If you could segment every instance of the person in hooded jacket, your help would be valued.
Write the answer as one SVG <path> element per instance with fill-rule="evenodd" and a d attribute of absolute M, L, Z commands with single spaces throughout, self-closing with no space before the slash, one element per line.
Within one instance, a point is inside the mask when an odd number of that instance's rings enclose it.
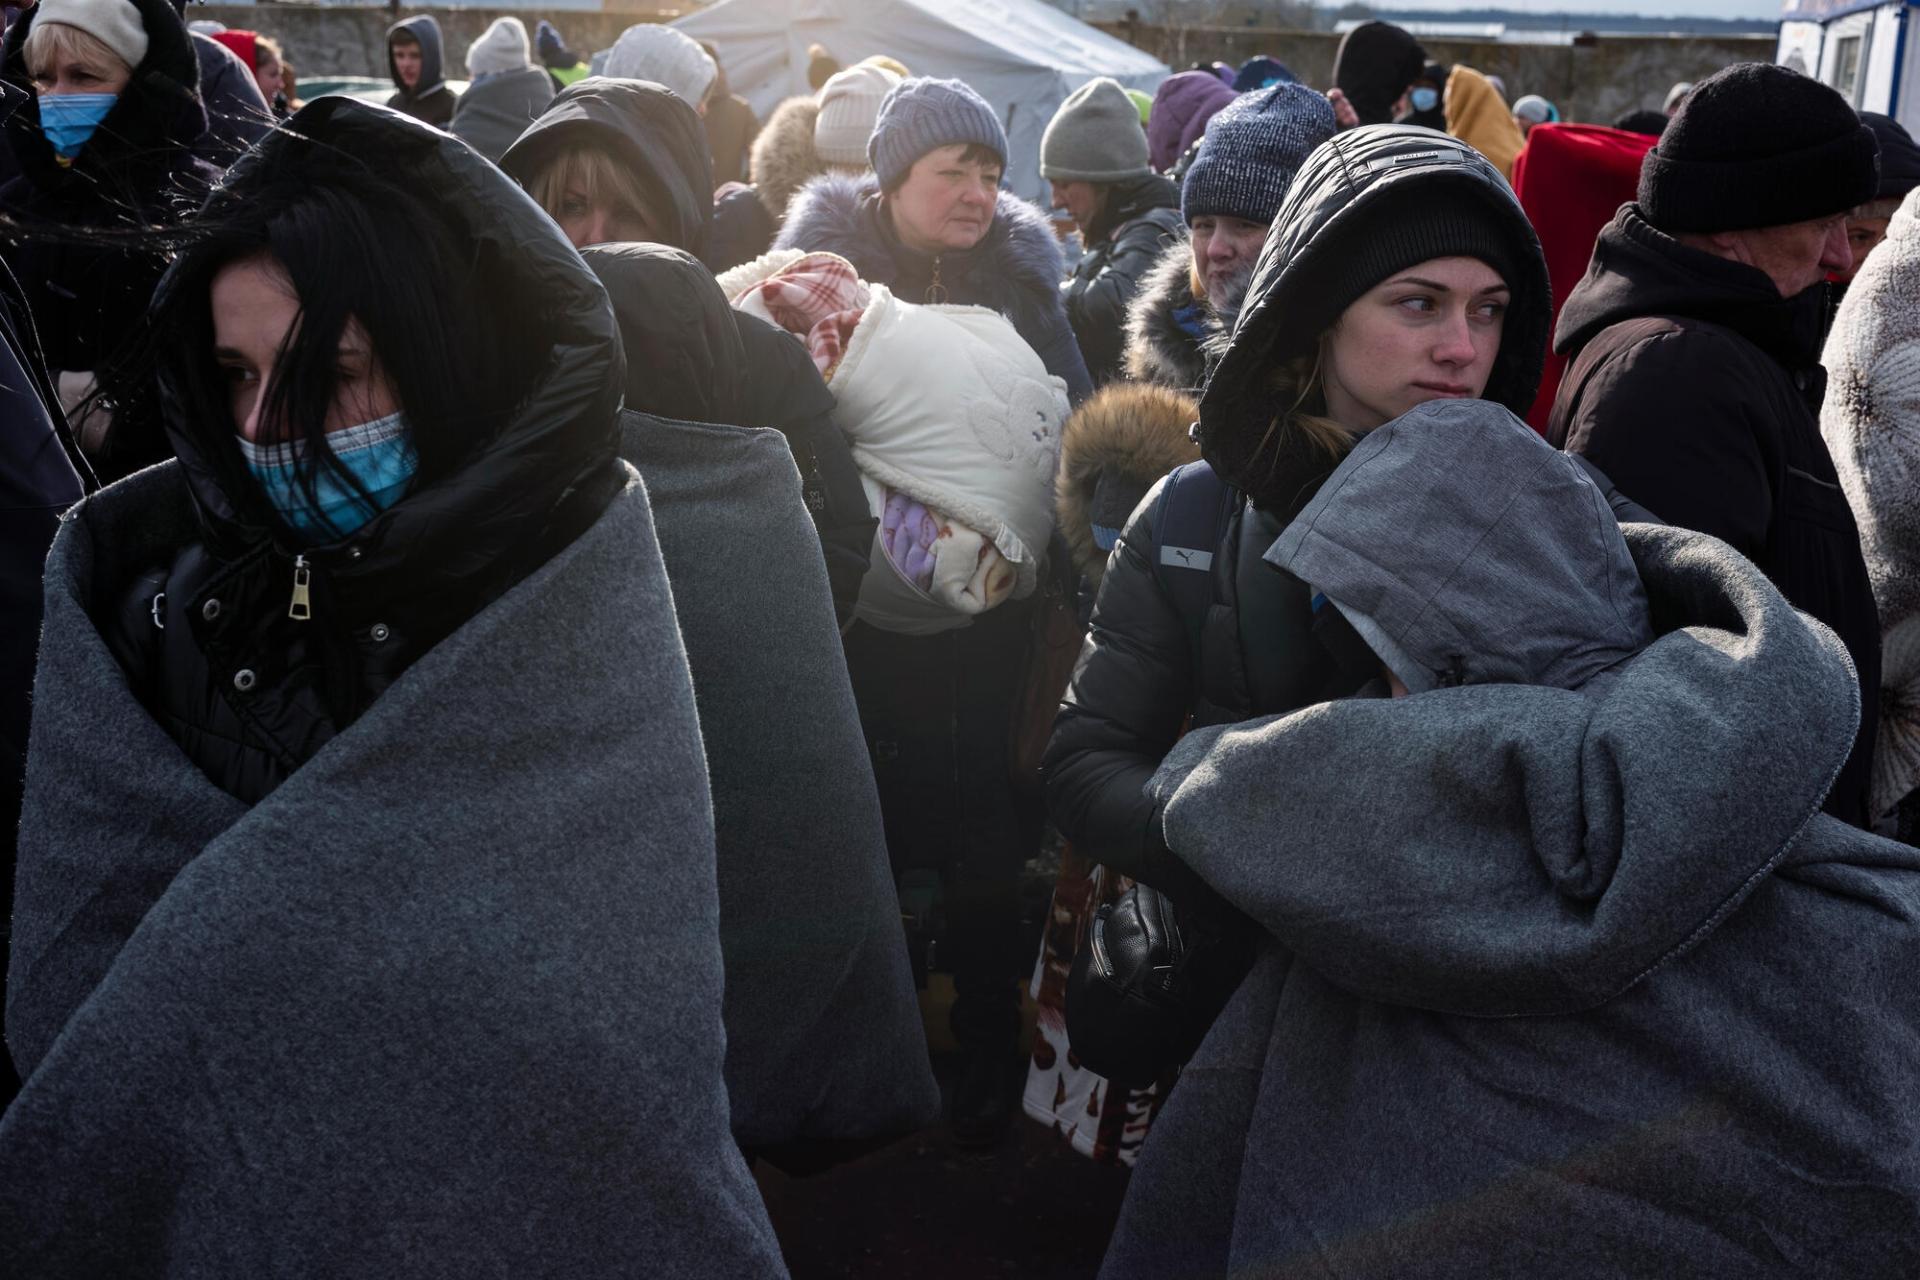
<path fill-rule="evenodd" d="M 778 105 L 752 143 L 749 165 L 750 188 L 770 218 L 766 247 L 770 247 L 794 197 L 813 179 L 829 172 L 864 174 L 870 170 L 865 146 L 886 95 L 907 76 L 895 70 L 891 59 L 872 58 L 835 74 L 815 95 L 791 98 Z"/>
<path fill-rule="evenodd" d="M 1920 999 L 1909 976 L 1920 954 L 1920 852 L 1855 831 L 1818 810 L 1852 746 L 1859 699 L 1847 652 L 1829 630 L 1796 611 L 1749 562 L 1715 538 L 1669 526 L 1617 525 L 1591 476 L 1497 404 L 1441 399 L 1420 405 L 1363 438 L 1262 556 L 1363 637 L 1357 652 L 1378 675 L 1358 698 L 1189 734 L 1147 785 L 1170 846 L 1194 875 L 1254 921 L 1268 941 L 1154 1121 L 1100 1274 L 1104 1278 L 1307 1274 L 1449 1280 L 1494 1276 L 1889 1276 L 1920 1267 L 1920 1120 L 1908 1101 L 1920 1079 Z"/>
<path fill-rule="evenodd" d="M 282 50 L 277 42 L 255 31 L 231 28 L 208 36 L 241 60 L 254 80 L 262 99 L 276 121 L 288 115 L 285 87 L 285 64 Z M 214 118 L 214 108 L 209 100 L 209 119 Z M 205 73 L 203 66 L 203 97 L 206 96 Z M 265 134 L 263 128 L 248 144 Z"/>
<path fill-rule="evenodd" d="M 7 118 L 5 127 L 21 173 L 0 189 L 0 207 L 14 225 L 6 260 L 17 277 L 41 337 L 46 361 L 83 448 L 105 482 L 164 458 L 169 452 L 147 394 L 109 408 L 95 393 L 97 378 L 136 331 L 165 261 L 159 253 L 34 233 L 36 228 L 131 228 L 170 224 L 217 180 L 217 173 L 191 150 L 207 129 L 207 114 L 197 94 L 198 62 L 180 17 L 166 0 L 44 0 L 9 28 L 0 57 L 0 74 L 10 86 L 29 95 Z"/>
<path fill-rule="evenodd" d="M 838 621 L 844 626 L 851 619 L 870 560 L 875 518 L 871 513 L 848 444 L 830 419 L 835 401 L 802 343 L 765 321 L 732 308 L 710 272 L 688 253 L 662 245 L 616 244 L 584 247 L 583 255 L 612 297 L 627 355 L 626 408 L 676 420 L 778 430 L 785 439 L 801 475 L 805 501 L 819 535 Z"/>
<path fill-rule="evenodd" d="M 208 117 L 208 127 L 194 146 L 195 154 L 223 172 L 241 153 L 271 130 L 277 118 L 274 99 L 262 86 L 252 61 L 229 41 L 216 39 L 211 35 L 190 31 L 189 36 L 200 67 L 200 95 Z M 174 5 L 184 22 L 185 0 Z"/>
<path fill-rule="evenodd" d="M 1167 480 L 1150 490 L 1121 531 L 1100 586 L 1085 647 L 1061 707 L 1044 762 L 1049 811 L 1057 827 L 1088 856 L 1189 904 L 1213 899 L 1164 842 L 1160 807 L 1144 787 L 1187 723 L 1203 726 L 1280 713 L 1350 693 L 1373 674 L 1372 665 L 1353 666 L 1351 635 L 1313 607 L 1309 586 L 1261 557 L 1360 436 L 1419 404 L 1442 398 L 1488 399 L 1518 413 L 1531 403 L 1545 343 L 1550 295 L 1538 241 L 1502 177 L 1470 147 L 1412 126 L 1375 126 L 1334 134 L 1308 156 L 1290 186 L 1262 251 L 1233 339 L 1200 401 L 1199 444 L 1213 473 L 1209 545 L 1160 544 Z M 1194 574 L 1211 602 L 1203 616 L 1181 607 L 1165 574 Z M 1184 568 L 1160 568 L 1175 545 L 1184 547 Z"/>
<path fill-rule="evenodd" d="M 1129 379 L 1196 394 L 1204 385 L 1215 345 L 1230 329 L 1243 304 L 1255 263 L 1296 171 L 1309 154 L 1336 131 L 1331 102 L 1301 84 L 1286 83 L 1244 97 L 1210 127 L 1181 189 L 1182 215 L 1190 236 L 1165 250 L 1145 278 L 1129 309 L 1126 328 L 1126 372 Z"/>
<path fill-rule="evenodd" d="M 1332 83 L 1342 102 L 1351 109 L 1359 125 L 1391 123 L 1398 103 L 1427 67 L 1426 53 L 1415 38 L 1403 28 L 1378 20 L 1363 23 L 1343 35 L 1335 54 Z"/>
<path fill-rule="evenodd" d="M 1396 118 L 1395 123 L 1416 125 L 1446 132 L 1446 119 L 1442 104 L 1449 79 L 1449 68 L 1436 62 L 1427 62 L 1419 76 L 1408 86 L 1405 96 L 1406 110 Z"/>
<path fill-rule="evenodd" d="M 563 36 L 549 20 L 541 19 L 537 24 L 535 38 L 537 52 L 541 63 L 548 71 L 556 93 L 589 74 L 590 70 L 585 59 L 567 45 Z"/>
<path fill-rule="evenodd" d="M 554 97 L 552 82 L 545 70 L 533 65 L 526 30 L 519 18 L 507 16 L 496 19 L 468 50 L 467 63 L 473 81 L 455 106 L 449 130 L 490 160 L 497 161 Z"/>
<path fill-rule="evenodd" d="M 1446 131 L 1475 147 L 1511 182 L 1515 159 L 1525 144 L 1525 138 L 1504 99 L 1483 73 L 1459 64 L 1448 74 L 1443 102 Z"/>
<path fill-rule="evenodd" d="M 1063 289 L 1069 322 L 1096 387 L 1111 381 L 1120 374 L 1125 315 L 1142 277 L 1183 229 L 1179 208 L 1179 188 L 1148 168 L 1148 147 L 1133 104 L 1116 81 L 1100 77 L 1070 95 L 1049 124 L 1042 141 L 1040 171 L 1051 185 L 1054 208 L 1067 210 L 1081 233 L 1084 252 Z"/>
<path fill-rule="evenodd" d="M 876 176 L 866 181 L 828 175 L 809 184 L 791 206 L 774 247 L 835 253 L 851 262 L 863 280 L 886 285 L 906 302 L 986 306 L 1003 314 L 1077 402 L 1091 392 L 1091 379 L 1067 318 L 1058 283 L 1064 277 L 1058 245 L 1041 212 L 1000 187 L 1009 149 L 1004 128 L 991 107 L 962 81 L 914 78 L 893 88 L 882 103 L 867 149 Z"/>
<path fill-rule="evenodd" d="M 1696 84 L 1641 168 L 1638 203 L 1623 206 L 1600 236 L 1585 275 L 1559 316 L 1554 347 L 1570 358 L 1549 422 L 1548 441 L 1593 460 L 1633 499 L 1669 522 L 1720 537 L 1760 567 L 1791 601 L 1836 630 L 1851 651 L 1863 689 L 1879 684 L 1879 627 L 1858 531 L 1817 422 L 1827 378 L 1819 362 L 1829 315 L 1826 275 L 1850 267 L 1845 215 L 1877 191 L 1877 146 L 1873 133 L 1836 91 L 1796 72 L 1765 64 L 1740 64 Z M 1867 701 L 1855 754 L 1827 798 L 1828 811 L 1857 824 L 1865 822 L 1876 711 Z"/>
<path fill-rule="evenodd" d="M 398 21 L 387 32 L 387 48 L 390 76 L 397 90 L 387 101 L 389 107 L 440 128 L 445 128 L 451 123 L 457 103 L 457 96 L 447 84 L 444 75 L 444 48 L 441 30 L 436 19 L 428 13 Z"/>
<path fill-rule="evenodd" d="M 1915 387 L 1920 376 L 1920 198 L 1909 194 L 1889 221 L 1869 263 L 1856 275 L 1827 340 L 1821 360 L 1831 375 L 1820 417 L 1822 433 L 1861 533 L 1862 546 L 1881 629 L 1882 670 L 1878 689 L 1862 685 L 1862 698 L 1877 703 L 1879 718 L 1867 808 L 1875 832 L 1920 845 L 1920 657 L 1920 526 L 1908 478 L 1917 464 Z"/>
<path fill-rule="evenodd" d="M 657 85 L 592 76 L 565 89 L 500 159 L 500 166 L 551 215 L 576 247 L 649 241 L 683 251 L 704 263 L 708 237 L 710 168 L 699 119 L 683 99 Z M 833 401 L 804 348 L 790 336 L 748 316 L 739 316 L 733 337 L 687 318 L 708 313 L 709 293 L 656 262 L 648 272 L 632 267 L 608 282 L 629 346 L 636 405 L 656 405 L 680 392 L 643 386 L 644 371 L 665 368 L 641 352 L 657 348 L 661 360 L 693 343 L 734 385 L 723 399 L 700 398 L 680 406 L 742 415 L 707 420 L 780 429 L 793 450 L 825 551 L 837 611 L 847 620 L 868 560 L 872 518 L 845 440 L 826 418 Z M 682 299 L 688 310 L 662 306 L 652 292 L 658 287 Z"/>
<path fill-rule="evenodd" d="M 620 340 L 604 291 L 533 203 L 459 141 L 382 108 L 330 97 L 306 108 L 251 155 L 173 241 L 182 249 L 156 297 L 153 358 L 167 387 L 174 461 L 94 495 L 64 522 L 53 549 L 21 839 L 6 1041 L 28 1084 L 0 1123 L 0 1263 L 12 1275 L 274 1274 L 298 1258 L 361 1275 L 786 1273 L 728 1120 L 712 815 L 694 696 L 645 486 L 619 455 Z M 245 1151 L 245 1159 L 204 1159 L 209 1142 Z"/>
<path fill-rule="evenodd" d="M 1200 140 L 1214 115 L 1235 101 L 1237 93 L 1208 71 L 1187 71 L 1171 76 L 1156 89 L 1147 124 L 1150 164 L 1155 171 L 1170 174 Z"/>

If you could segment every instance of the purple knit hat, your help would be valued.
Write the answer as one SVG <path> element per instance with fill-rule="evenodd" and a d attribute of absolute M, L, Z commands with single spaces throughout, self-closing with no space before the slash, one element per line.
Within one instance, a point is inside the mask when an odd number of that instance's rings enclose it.
<path fill-rule="evenodd" d="M 1236 99 L 1234 91 L 1208 71 L 1190 71 L 1174 75 L 1162 83 L 1155 96 L 1149 119 L 1148 136 L 1151 166 L 1158 172 L 1168 171 L 1202 134 L 1213 115 Z"/>

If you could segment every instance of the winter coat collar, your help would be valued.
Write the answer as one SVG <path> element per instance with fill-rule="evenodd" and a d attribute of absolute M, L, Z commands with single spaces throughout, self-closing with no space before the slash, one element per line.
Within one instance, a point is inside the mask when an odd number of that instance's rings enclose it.
<path fill-rule="evenodd" d="M 814 147 L 813 136 L 819 110 L 818 100 L 808 96 L 789 98 L 777 107 L 752 144 L 749 176 L 759 198 L 777 222 L 784 218 L 793 199 L 809 181 L 828 171 Z"/>
<path fill-rule="evenodd" d="M 557 151 L 571 142 L 590 141 L 607 149 L 639 177 L 644 187 L 658 197 L 664 221 L 658 239 L 704 260 L 713 208 L 712 156 L 700 118 L 685 102 L 658 84 L 592 76 L 566 87 L 500 158 L 500 168 L 524 187 L 529 186 Z"/>
<path fill-rule="evenodd" d="M 1180 208 L 1180 188 L 1170 180 L 1157 174 L 1150 175 L 1127 183 L 1114 184 L 1108 193 L 1105 204 L 1090 226 L 1084 229 L 1085 240 L 1090 246 L 1110 242 L 1126 224 L 1154 211 Z"/>
<path fill-rule="evenodd" d="M 1187 434 L 1198 407 L 1187 395 L 1166 387 L 1119 382 L 1099 391 L 1073 414 L 1063 430 L 1056 493 L 1058 523 L 1079 571 L 1097 586 L 1103 576 L 1108 554 L 1095 543 L 1096 505 L 1120 512 L 1110 525 L 1117 529 L 1154 483 L 1175 468 L 1198 459 L 1200 453 Z"/>
<path fill-rule="evenodd" d="M 1223 329 L 1204 299 L 1194 297 L 1192 285 L 1192 251 L 1185 237 L 1168 247 L 1146 275 L 1129 306 L 1126 324 L 1126 374 L 1129 379 L 1197 393 L 1206 381 L 1208 363 L 1204 345 Z"/>
<path fill-rule="evenodd" d="M 1733 330 L 1788 370 L 1803 370 L 1818 363 L 1828 315 L 1827 286 L 1822 283 L 1792 298 L 1782 298 L 1765 273 L 1682 244 L 1649 224 L 1637 205 L 1623 206 L 1598 238 L 1587 272 L 1561 311 L 1553 349 L 1571 357 L 1608 326 L 1645 316 L 1669 316 L 1699 320 Z"/>
<path fill-rule="evenodd" d="M 202 169 L 207 180 L 214 174 L 195 162 L 187 151 L 207 130 L 208 116 L 199 96 L 200 64 L 188 31 L 168 0 L 133 0 L 149 39 L 148 51 L 128 85 L 72 164 L 60 164 L 40 127 L 39 105 L 25 64 L 24 43 L 40 13 L 39 7 L 27 11 L 8 29 L 0 56 L 0 77 L 28 96 L 6 118 L 5 129 L 22 174 L 37 191 L 64 198 L 117 203 L 132 213 L 150 210 L 176 195 L 197 203 L 205 185 L 170 190 L 172 174 Z"/>
<path fill-rule="evenodd" d="M 239 161 L 208 206 L 246 199 L 253 176 L 304 163 L 311 147 L 330 147 L 391 165 L 462 212 L 476 245 L 476 270 L 492 273 L 504 304 L 550 315 L 551 356 L 542 376 L 512 417 L 455 473 L 414 491 L 345 540 L 301 551 L 312 568 L 316 622 L 325 598 L 333 629 L 357 630 L 381 622 L 421 647 L 430 646 L 592 524 L 621 483 L 615 423 L 623 366 L 618 330 L 605 291 L 532 200 L 462 142 L 396 112 L 342 98 L 320 98 Z M 284 574 L 294 555 L 278 544 L 275 522 L 222 424 L 187 420 L 173 408 L 166 426 L 194 496 L 210 552 L 238 572 Z M 177 266 L 156 291 L 156 306 L 182 276 Z M 163 373 L 163 389 L 176 406 L 180 397 Z"/>

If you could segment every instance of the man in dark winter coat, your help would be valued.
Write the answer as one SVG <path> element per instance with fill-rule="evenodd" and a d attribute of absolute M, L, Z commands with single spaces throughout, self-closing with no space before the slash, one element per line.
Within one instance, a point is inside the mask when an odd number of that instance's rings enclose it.
<path fill-rule="evenodd" d="M 1826 275 L 1849 269 L 1846 213 L 1875 196 L 1878 148 L 1871 131 L 1833 89 L 1782 67 L 1742 63 L 1697 84 L 1643 164 L 1638 203 L 1624 207 L 1601 235 L 1586 275 L 1560 314 L 1554 348 L 1572 358 L 1553 408 L 1548 439 L 1597 463 L 1626 495 L 1668 522 L 1715 535 L 1754 561 L 1792 603 L 1835 629 L 1850 651 L 1863 689 L 1879 688 L 1879 626 L 1858 532 L 1818 425 L 1826 374 L 1818 363 L 1829 314 Z M 1826 800 L 1827 811 L 1851 822 L 1863 822 L 1877 710 L 1871 698 L 1864 706 L 1856 749 Z"/>
<path fill-rule="evenodd" d="M 1064 274 L 1057 243 L 1038 209 L 999 187 L 1009 150 L 1004 127 L 990 105 L 961 81 L 913 78 L 892 89 L 883 102 L 867 149 L 876 177 L 860 179 L 828 174 L 809 184 L 793 201 L 775 247 L 835 253 L 851 261 L 863 280 L 886 285 L 905 302 L 984 305 L 1002 313 L 1041 358 L 1049 373 L 1064 380 L 1075 403 L 1091 392 L 1091 380 L 1066 315 L 1058 284 Z"/>
<path fill-rule="evenodd" d="M 444 80 L 444 57 L 442 36 L 436 18 L 423 14 L 397 22 L 388 30 L 387 43 L 390 76 L 397 89 L 385 105 L 437 127 L 446 129 L 451 121 L 458 98 Z"/>
<path fill-rule="evenodd" d="M 1214 120 L 1182 187 L 1182 216 L 1192 235 L 1166 249 L 1142 282 L 1127 316 L 1125 366 L 1127 378 L 1196 393 L 1204 384 L 1209 366 L 1206 344 L 1230 329 L 1245 297 L 1254 266 L 1296 171 L 1311 151 L 1335 132 L 1333 109 L 1326 98 L 1298 83 L 1283 83 L 1244 97 Z"/>
<path fill-rule="evenodd" d="M 1396 103 L 1416 79 L 1420 77 L 1427 61 L 1425 51 L 1415 38 L 1404 29 L 1387 22 L 1369 20 L 1344 35 L 1336 52 L 1332 76 L 1333 84 L 1351 106 L 1361 125 L 1392 122 Z"/>
<path fill-rule="evenodd" d="M 1067 210 L 1079 228 L 1085 251 L 1070 280 L 1062 286 L 1068 317 L 1096 387 L 1120 375 L 1126 312 L 1143 276 L 1182 229 L 1178 186 L 1149 170 L 1147 138 L 1139 126 L 1137 109 L 1117 82 L 1103 76 L 1071 94 L 1047 128 L 1042 144 L 1040 171 L 1051 184 L 1054 208 Z"/>
<path fill-rule="evenodd" d="M 20 222 L 74 228 L 119 228 L 168 223 L 198 203 L 219 175 L 192 151 L 207 129 L 207 115 L 198 94 L 199 64 L 190 36 L 168 0 L 121 0 L 117 6 L 63 0 L 36 5 L 8 30 L 0 60 L 0 77 L 26 96 L 4 122 L 20 174 L 0 188 L 0 208 Z M 49 235 L 29 237 L 5 250 L 42 338 L 47 367 L 68 411 L 88 400 L 96 376 L 136 330 L 165 264 L 158 254 L 83 246 Z M 60 70 L 47 89 L 36 86 L 26 49 L 44 23 L 51 33 L 37 41 L 53 45 L 51 32 L 65 27 L 97 52 L 97 60 L 125 67 L 128 77 L 90 129 L 63 117 L 50 132 L 43 123 L 42 98 L 79 97 L 80 83 Z M 73 423 L 101 478 L 106 482 L 169 456 L 157 424 L 142 407 L 122 405 L 113 415 L 97 407 Z M 81 62 L 55 54 L 42 61 L 77 68 Z"/>

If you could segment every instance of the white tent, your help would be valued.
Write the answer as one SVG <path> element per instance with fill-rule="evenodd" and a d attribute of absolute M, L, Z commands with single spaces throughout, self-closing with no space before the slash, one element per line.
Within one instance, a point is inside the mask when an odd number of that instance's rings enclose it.
<path fill-rule="evenodd" d="M 819 42 L 844 66 L 879 53 L 898 59 L 916 75 L 958 78 L 970 84 L 999 111 L 1011 143 L 1007 185 L 1024 197 L 1042 199 L 1047 188 L 1038 171 L 1040 142 L 1047 123 L 1068 94 L 1094 77 L 1110 76 L 1124 86 L 1152 93 L 1171 72 L 1161 61 L 1038 0 L 725 0 L 677 21 L 674 26 L 718 48 L 733 91 L 748 100 L 762 120 L 785 98 L 809 92 L 806 76 L 809 46 Z"/>

